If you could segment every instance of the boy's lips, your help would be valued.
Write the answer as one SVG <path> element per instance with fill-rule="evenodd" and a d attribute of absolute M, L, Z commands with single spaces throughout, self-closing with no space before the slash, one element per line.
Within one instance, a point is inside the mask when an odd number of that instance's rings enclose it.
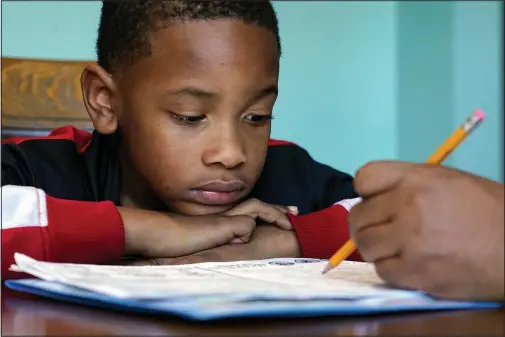
<path fill-rule="evenodd" d="M 245 184 L 240 181 L 236 180 L 234 181 L 214 181 L 208 182 L 193 189 L 191 189 L 191 193 L 192 197 L 196 202 L 207 205 L 223 205 L 232 203 L 237 200 L 242 196 L 242 193 L 246 188 Z"/>

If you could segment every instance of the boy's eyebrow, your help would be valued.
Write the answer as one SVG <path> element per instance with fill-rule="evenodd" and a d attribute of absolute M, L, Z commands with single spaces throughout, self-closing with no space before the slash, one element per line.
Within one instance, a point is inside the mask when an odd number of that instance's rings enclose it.
<path fill-rule="evenodd" d="M 199 98 L 208 98 L 212 97 L 216 95 L 216 93 L 207 91 L 194 87 L 183 87 L 185 88 L 181 88 L 171 91 L 168 92 L 168 95 L 173 96 L 178 96 L 182 95 L 193 96 Z"/>
<path fill-rule="evenodd" d="M 278 93 L 278 89 L 277 85 L 270 85 L 258 91 L 253 95 L 252 100 L 252 101 L 256 101 L 266 96 L 273 94 L 277 95 Z"/>
<path fill-rule="evenodd" d="M 186 87 L 177 89 L 168 92 L 168 95 L 172 96 L 176 96 L 185 95 L 192 96 L 198 98 L 210 98 L 217 95 L 215 92 L 206 91 L 195 87 Z M 278 95 L 278 89 L 277 85 L 271 85 L 257 91 L 253 96 L 251 101 L 256 101 L 266 96 L 273 94 Z"/>

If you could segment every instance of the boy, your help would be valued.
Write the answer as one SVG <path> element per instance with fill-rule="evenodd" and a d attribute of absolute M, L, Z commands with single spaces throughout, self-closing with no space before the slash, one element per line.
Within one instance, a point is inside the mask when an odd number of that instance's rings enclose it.
<path fill-rule="evenodd" d="M 180 257 L 207 250 L 231 247 L 234 254 L 225 259 L 265 258 L 287 256 L 330 257 L 348 237 L 346 222 L 347 209 L 334 204 L 347 198 L 356 198 L 351 177 L 312 160 L 306 151 L 291 143 L 269 140 L 273 106 L 277 96 L 280 49 L 277 21 L 272 5 L 265 1 L 203 1 L 199 2 L 154 0 L 104 1 L 97 41 L 98 64 L 85 67 L 81 79 L 84 103 L 95 128 L 93 135 L 70 127 L 58 128 L 48 137 L 36 139 L 11 139 L 2 145 L 2 278 L 19 276 L 8 271 L 16 251 L 40 260 L 79 263 L 101 263 L 116 262 L 124 256 L 161 257 Z M 255 219 L 268 223 L 257 227 Z"/>

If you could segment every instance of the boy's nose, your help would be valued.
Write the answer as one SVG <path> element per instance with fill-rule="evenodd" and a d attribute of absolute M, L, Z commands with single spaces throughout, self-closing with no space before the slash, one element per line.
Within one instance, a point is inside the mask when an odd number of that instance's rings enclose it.
<path fill-rule="evenodd" d="M 206 166 L 219 165 L 227 169 L 233 169 L 243 165 L 246 161 L 246 157 L 243 139 L 238 132 L 231 130 L 220 130 L 207 145 L 207 149 L 204 153 L 202 160 Z"/>

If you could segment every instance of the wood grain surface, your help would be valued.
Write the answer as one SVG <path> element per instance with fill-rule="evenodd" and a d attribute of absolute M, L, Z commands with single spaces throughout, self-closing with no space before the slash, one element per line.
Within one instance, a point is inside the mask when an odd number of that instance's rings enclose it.
<path fill-rule="evenodd" d="M 80 79 L 81 73 L 86 64 L 95 62 L 71 61 L 56 61 L 6 58 L 2 57 L 2 89 L 1 93 L 2 115 L 2 130 L 10 129 L 27 130 L 51 130 L 62 125 L 72 125 L 84 129 L 92 129 L 92 124 L 84 107 L 81 90 Z"/>
<path fill-rule="evenodd" d="M 463 311 L 423 313 L 410 313 L 353 317 L 329 317 L 286 319 L 264 318 L 225 320 L 220 320 L 213 322 L 194 322 L 181 319 L 173 316 L 143 315 L 76 305 L 11 291 L 2 287 L 1 315 L 3 336 L 288 336 L 292 337 L 325 336 L 456 336 L 505 336 L 505 311 L 499 310 Z"/>

